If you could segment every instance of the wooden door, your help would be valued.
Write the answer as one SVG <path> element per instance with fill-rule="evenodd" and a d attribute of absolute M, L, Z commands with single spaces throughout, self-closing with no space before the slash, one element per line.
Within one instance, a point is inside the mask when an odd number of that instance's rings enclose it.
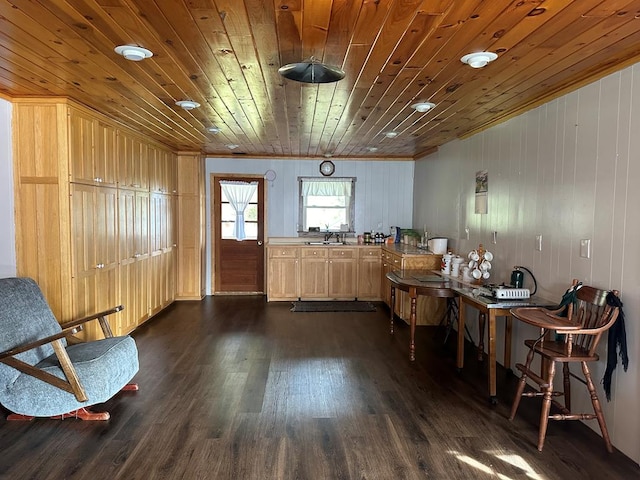
<path fill-rule="evenodd" d="M 214 282 L 213 289 L 214 293 L 264 293 L 264 205 L 265 201 L 264 182 L 263 177 L 218 176 L 214 176 L 212 181 L 211 190 L 213 194 L 212 222 L 213 228 L 212 237 L 214 244 Z M 220 184 L 221 180 L 252 182 L 257 182 L 258 186 L 256 194 L 245 211 L 245 230 L 248 237 L 240 242 L 234 237 L 235 215 L 229 201 L 223 194 Z"/>
<path fill-rule="evenodd" d="M 69 112 L 69 152 L 71 175 L 71 182 L 94 184 L 97 180 L 94 170 L 94 119 L 80 111 L 72 108 Z"/>

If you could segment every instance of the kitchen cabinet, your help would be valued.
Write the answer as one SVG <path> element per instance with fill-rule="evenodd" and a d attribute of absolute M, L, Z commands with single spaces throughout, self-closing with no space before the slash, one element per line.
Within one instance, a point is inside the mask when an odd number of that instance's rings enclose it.
<path fill-rule="evenodd" d="M 374 247 L 361 247 L 357 248 L 358 254 L 357 291 L 356 295 L 359 300 L 381 300 L 381 294 L 382 251 L 380 246 Z"/>
<path fill-rule="evenodd" d="M 71 182 L 115 187 L 117 183 L 117 164 L 116 129 L 79 109 L 70 107 L 68 111 L 69 145 L 69 165 Z"/>
<path fill-rule="evenodd" d="M 354 300 L 358 294 L 358 247 L 340 246 L 333 246 L 329 247 L 315 246 L 271 245 L 267 247 L 267 301 L 296 300 Z M 376 260 L 375 255 L 368 260 Z"/>
<path fill-rule="evenodd" d="M 329 298 L 328 280 L 328 247 L 307 248 L 305 247 L 301 249 L 300 292 L 300 298 L 304 300 L 309 299 L 325 299 Z"/>
<path fill-rule="evenodd" d="M 328 262 L 328 298 L 336 300 L 354 300 L 357 296 L 358 281 L 357 276 L 358 271 L 357 256 L 357 249 L 352 247 L 327 247 L 329 261 Z"/>
<path fill-rule="evenodd" d="M 118 220 L 117 189 L 106 188 L 74 183 L 71 187 L 71 208 L 72 230 L 71 245 L 73 316 L 79 318 L 111 308 L 118 303 L 118 252 L 117 248 Z M 96 322 L 88 323 L 79 336 L 85 338 L 99 338 L 102 332 Z M 118 314 L 108 319 L 111 325 L 112 330 L 117 331 Z"/>
<path fill-rule="evenodd" d="M 333 246 L 329 247 L 301 247 L 300 278 L 300 299 L 305 300 L 352 300 L 356 298 L 357 292 L 357 258 L 356 247 L 344 247 Z"/>
<path fill-rule="evenodd" d="M 176 207 L 178 226 L 168 225 L 170 229 L 177 228 L 177 232 L 169 234 L 174 239 L 172 244 L 177 244 L 176 261 L 176 300 L 199 300 L 204 297 L 205 289 L 205 231 L 204 164 L 203 158 L 200 153 L 192 152 L 180 152 L 177 159 L 177 171 L 178 191 Z"/>
<path fill-rule="evenodd" d="M 300 281 L 299 248 L 290 246 L 267 246 L 267 301 L 297 300 L 300 296 Z"/>
<path fill-rule="evenodd" d="M 120 129 L 117 135 L 118 165 L 118 186 L 121 188 L 133 189 L 145 191 L 149 191 L 150 176 L 150 170 L 148 154 L 148 145 L 140 138 L 125 131 Z"/>
<path fill-rule="evenodd" d="M 175 153 L 67 99 L 55 98 L 14 98 L 13 102 L 14 180 L 16 218 L 17 274 L 35 279 L 41 288 L 50 307 L 61 323 L 122 304 L 126 308 L 108 319 L 115 334 L 128 333 L 149 317 L 151 292 L 163 308 L 169 303 L 175 292 L 175 255 L 172 251 L 175 240 L 175 200 L 171 194 L 163 194 L 157 206 L 159 215 L 150 216 L 149 174 L 147 152 L 150 147 L 169 169 L 175 168 Z M 162 257 L 153 270 L 163 280 L 158 283 L 150 282 L 150 231 L 154 232 L 155 244 Z M 97 324 L 91 324 L 80 334 L 86 339 L 102 337 Z"/>

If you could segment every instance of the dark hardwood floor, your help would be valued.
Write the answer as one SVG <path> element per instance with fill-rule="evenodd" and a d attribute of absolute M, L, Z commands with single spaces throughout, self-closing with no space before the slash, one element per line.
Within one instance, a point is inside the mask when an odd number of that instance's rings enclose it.
<path fill-rule="evenodd" d="M 388 309 L 379 305 L 376 313 L 291 313 L 289 303 L 267 304 L 262 297 L 209 297 L 202 302 L 179 302 L 134 333 L 140 353 L 139 393 L 121 393 L 103 406 L 112 414 L 108 423 L 41 419 L 23 423 L 0 420 L 0 479 L 125 479 L 489 479 L 628 479 L 640 476 L 639 466 L 620 453 L 608 454 L 600 437 L 578 422 L 551 422 L 544 451 L 536 451 L 538 413 L 536 400 L 524 400 L 515 421 L 506 420 L 516 378 L 499 369 L 499 405 L 489 405 L 484 370 L 469 347 L 465 370 L 456 374 L 454 345 L 443 346 L 443 335 L 433 327 L 418 327 L 416 363 L 408 361 L 408 327 L 399 322 L 394 337 L 388 334 Z"/>

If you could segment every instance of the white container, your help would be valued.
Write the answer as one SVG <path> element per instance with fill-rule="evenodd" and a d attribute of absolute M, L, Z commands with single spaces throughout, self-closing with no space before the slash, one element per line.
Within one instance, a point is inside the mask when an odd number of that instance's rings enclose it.
<path fill-rule="evenodd" d="M 430 251 L 435 254 L 441 254 L 443 255 L 447 253 L 448 239 L 440 237 L 438 238 L 433 238 L 428 240 L 427 244 Z"/>
<path fill-rule="evenodd" d="M 453 255 L 450 253 L 445 253 L 442 258 L 441 267 L 441 271 L 442 273 L 447 275 L 451 274 L 451 270 L 452 262 Z"/>

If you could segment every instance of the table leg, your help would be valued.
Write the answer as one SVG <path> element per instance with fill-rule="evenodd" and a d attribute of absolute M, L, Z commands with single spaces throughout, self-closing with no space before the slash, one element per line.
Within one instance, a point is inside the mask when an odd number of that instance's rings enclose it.
<path fill-rule="evenodd" d="M 415 360 L 415 338 L 416 316 L 417 293 L 415 289 L 410 289 L 409 293 L 410 295 L 410 302 L 411 306 L 410 315 L 410 360 L 413 361 Z"/>
<path fill-rule="evenodd" d="M 465 322 L 466 306 L 464 301 L 460 298 L 458 321 L 457 342 L 457 360 L 456 364 L 458 371 L 461 371 L 464 365 L 464 349 L 465 327 Z"/>
<path fill-rule="evenodd" d="M 504 355 L 504 365 L 507 370 L 511 372 L 511 352 L 512 330 L 512 319 L 511 315 L 506 315 L 505 318 L 506 321 L 505 326 L 505 332 Z"/>
<path fill-rule="evenodd" d="M 488 343 L 489 383 L 490 400 L 492 404 L 497 404 L 496 374 L 496 344 L 495 340 L 496 336 L 496 314 L 490 309 L 489 314 Z"/>
<path fill-rule="evenodd" d="M 484 336 L 486 320 L 486 314 L 483 312 L 479 312 L 479 342 L 477 354 L 478 361 L 483 361 L 484 349 Z"/>
<path fill-rule="evenodd" d="M 396 294 L 396 289 L 394 285 L 391 285 L 390 304 L 390 333 L 393 334 L 394 332 L 394 313 Z"/>

